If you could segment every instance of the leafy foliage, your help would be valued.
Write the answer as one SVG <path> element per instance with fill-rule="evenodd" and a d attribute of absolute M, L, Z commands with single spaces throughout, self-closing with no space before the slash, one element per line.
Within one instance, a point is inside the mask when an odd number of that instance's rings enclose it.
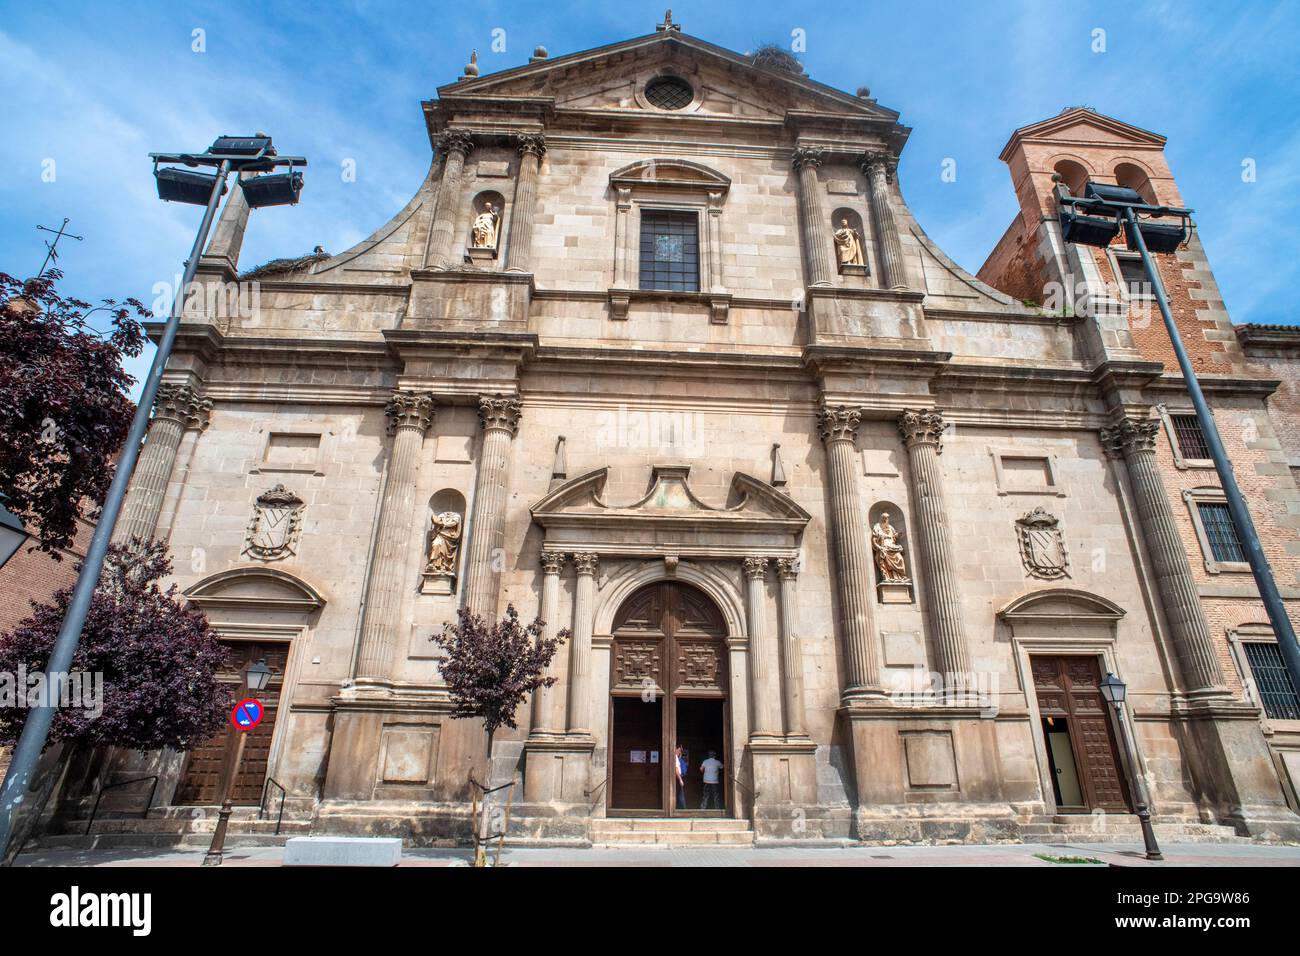
<path fill-rule="evenodd" d="M 137 299 L 103 300 L 100 306 L 60 295 L 54 287 L 62 273 L 52 269 L 25 283 L 0 272 L 0 492 L 9 498 L 8 507 L 30 524 L 39 549 L 60 560 L 58 549 L 69 547 L 76 532 L 78 514 L 93 521 L 112 481 L 114 457 L 126 437 L 135 409 L 126 392 L 135 380 L 123 369 L 123 358 L 139 356 L 146 341 L 141 321 L 153 315 Z M 102 310 L 109 314 L 110 331 L 102 335 L 89 324 L 88 316 Z"/>
<path fill-rule="evenodd" d="M 188 748 L 219 730 L 233 701 L 215 676 L 226 654 L 203 614 L 195 608 L 182 606 L 176 599 L 176 584 L 163 591 L 158 582 L 172 570 L 163 542 L 135 540 L 132 546 L 112 545 L 71 666 L 73 671 L 103 674 L 103 711 L 96 719 L 88 709 L 61 707 L 54 717 L 50 739 L 149 750 L 165 747 Z M 33 614 L 7 635 L 0 635 L 0 671 L 36 673 L 45 669 L 71 596 L 71 588 L 56 593 L 49 604 L 33 605 Z M 20 707 L 0 708 L 0 744 L 15 741 L 29 712 Z"/>
<path fill-rule="evenodd" d="M 430 638 L 447 653 L 437 658 L 454 703 L 454 718 L 481 718 L 489 736 L 501 726 L 516 728 L 514 714 L 527 695 L 542 687 L 552 687 L 556 678 L 542 676 L 559 646 L 568 636 L 568 629 L 560 631 L 555 638 L 542 638 L 544 622 L 538 619 L 523 627 L 512 604 L 500 622 L 491 624 L 468 608 L 461 608 L 456 622 L 447 622 L 442 633 Z"/>

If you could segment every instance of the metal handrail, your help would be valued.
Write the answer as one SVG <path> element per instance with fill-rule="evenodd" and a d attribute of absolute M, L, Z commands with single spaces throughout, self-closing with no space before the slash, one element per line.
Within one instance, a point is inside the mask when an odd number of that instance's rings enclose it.
<path fill-rule="evenodd" d="M 269 786 L 274 785 L 281 793 L 281 802 L 274 835 L 278 836 L 280 833 L 287 795 L 286 789 L 278 781 L 268 776 L 263 788 L 259 809 L 258 818 L 260 821 L 263 817 L 265 808 L 264 806 Z"/>
<path fill-rule="evenodd" d="M 731 776 L 732 781 L 738 786 L 745 790 L 751 797 L 755 799 L 760 795 L 759 791 L 752 789 L 742 782 L 737 775 L 733 774 Z"/>
<path fill-rule="evenodd" d="M 103 796 L 108 790 L 151 779 L 153 783 L 148 801 L 144 810 L 146 817 L 153 804 L 160 776 L 156 774 L 129 779 L 106 785 L 101 784 L 85 831 L 87 836 L 91 831 Z"/>
<path fill-rule="evenodd" d="M 584 790 L 584 796 L 590 798 L 599 792 L 606 784 L 609 778 L 607 777 L 601 780 L 595 787 L 590 790 Z"/>

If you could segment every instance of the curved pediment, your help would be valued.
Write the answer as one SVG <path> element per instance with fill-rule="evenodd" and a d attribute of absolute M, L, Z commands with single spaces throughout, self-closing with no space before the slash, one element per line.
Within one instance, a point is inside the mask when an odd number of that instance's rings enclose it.
<path fill-rule="evenodd" d="M 215 574 L 203 579 L 183 592 L 185 599 L 201 608 L 228 607 L 257 607 L 266 609 L 304 612 L 313 611 L 326 605 L 325 599 L 312 587 L 293 575 L 274 568 L 251 567 L 232 569 Z"/>
<path fill-rule="evenodd" d="M 673 158 L 653 158 L 636 162 L 623 167 L 610 175 L 610 182 L 612 186 L 639 187 L 653 186 L 675 188 L 696 188 L 716 192 L 726 192 L 731 184 L 730 179 L 712 168 L 696 162 Z"/>
<path fill-rule="evenodd" d="M 603 467 L 568 482 L 539 500 L 531 509 L 534 520 L 547 531 L 548 546 L 561 550 L 589 548 L 602 552 L 718 556 L 766 547 L 774 554 L 792 552 L 811 515 L 779 489 L 750 475 L 735 473 L 726 503 L 712 504 L 695 493 L 689 483 L 689 465 L 669 464 L 653 466 L 648 491 L 640 498 L 622 505 L 608 502 L 604 498 L 608 469 Z"/>
<path fill-rule="evenodd" d="M 1009 622 L 1062 622 L 1075 621 L 1106 622 L 1117 621 L 1125 615 L 1124 609 L 1104 597 L 1077 589 L 1052 588 L 1030 592 L 1011 601 L 998 612 L 998 616 Z"/>

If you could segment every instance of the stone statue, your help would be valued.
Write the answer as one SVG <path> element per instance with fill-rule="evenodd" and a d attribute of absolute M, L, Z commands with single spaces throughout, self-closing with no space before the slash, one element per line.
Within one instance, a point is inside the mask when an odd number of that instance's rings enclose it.
<path fill-rule="evenodd" d="M 872 541 L 877 567 L 884 582 L 909 582 L 902 545 L 900 544 L 898 530 L 892 526 L 888 513 L 884 513 L 872 529 Z"/>
<path fill-rule="evenodd" d="M 489 202 L 484 209 L 474 220 L 471 231 L 472 248 L 496 249 L 497 245 L 497 239 L 500 217 L 493 204 Z"/>
<path fill-rule="evenodd" d="M 432 536 L 429 551 L 427 574 L 451 576 L 455 574 L 462 529 L 462 515 L 449 511 L 437 514 L 432 517 Z"/>
<path fill-rule="evenodd" d="M 841 265 L 864 265 L 865 262 L 860 234 L 850 226 L 848 218 L 843 218 L 841 222 L 841 226 L 833 235 Z"/>

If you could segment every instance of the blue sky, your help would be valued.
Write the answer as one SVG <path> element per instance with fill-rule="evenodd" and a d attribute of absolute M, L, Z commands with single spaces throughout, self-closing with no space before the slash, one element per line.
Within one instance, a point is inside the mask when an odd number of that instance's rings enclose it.
<path fill-rule="evenodd" d="M 57 227 L 65 215 L 81 240 L 60 245 L 66 291 L 91 299 L 136 295 L 151 304 L 155 286 L 178 273 L 201 211 L 157 200 L 147 152 L 204 148 L 216 134 L 268 130 L 283 153 L 306 154 L 311 162 L 302 204 L 254 212 L 241 266 L 308 252 L 317 244 L 337 253 L 367 235 L 407 201 L 428 169 L 430 151 L 418 103 L 458 75 L 474 47 L 483 73 L 522 64 L 538 43 L 559 55 L 651 32 L 663 15 L 663 2 L 289 3 L 104 3 L 51 1 L 10 7 L 0 29 L 0 101 L 5 104 L 6 135 L 0 141 L 0 272 L 34 275 L 45 254 L 37 224 Z M 851 91 L 864 84 L 914 130 L 902 158 L 899 183 L 923 227 L 960 265 L 975 271 L 1017 210 L 1009 178 L 997 155 L 1014 128 L 1054 115 L 1067 105 L 1085 105 L 1169 137 L 1167 155 L 1186 201 L 1196 208 L 1201 235 L 1235 321 L 1300 323 L 1287 292 L 1300 286 L 1300 260 L 1291 247 L 1300 213 L 1300 3 L 1122 2 L 832 2 L 811 6 L 753 0 L 743 3 L 674 3 L 674 17 L 691 34 L 743 53 L 765 42 L 789 44 L 796 29 L 806 37 L 805 68 L 817 80 Z M 941 180 L 942 163 L 956 160 L 956 181 Z M 1255 161 L 1256 182 L 1241 181 L 1245 159 Z M 494 30 L 504 30 L 505 52 L 492 52 Z M 1095 30 L 1105 30 L 1105 52 L 1094 52 Z M 355 162 L 355 182 L 341 175 L 348 160 Z M 195 52 L 195 30 L 202 30 L 204 51 Z"/>

